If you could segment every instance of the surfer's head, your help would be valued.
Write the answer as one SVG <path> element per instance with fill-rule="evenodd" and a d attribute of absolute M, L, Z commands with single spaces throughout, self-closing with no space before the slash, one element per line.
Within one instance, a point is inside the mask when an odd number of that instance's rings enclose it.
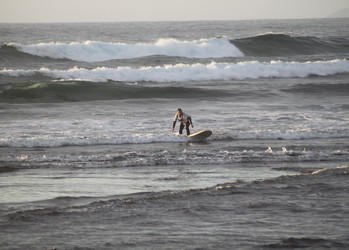
<path fill-rule="evenodd" d="M 183 109 L 179 108 L 177 109 L 177 113 L 181 115 L 182 114 L 182 110 Z"/>

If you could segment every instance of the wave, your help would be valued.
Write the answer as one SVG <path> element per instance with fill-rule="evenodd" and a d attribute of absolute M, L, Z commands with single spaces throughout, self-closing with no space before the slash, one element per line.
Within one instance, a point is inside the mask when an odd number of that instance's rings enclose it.
<path fill-rule="evenodd" d="M 243 52 L 247 56 L 282 56 L 305 55 L 340 53 L 349 53 L 349 39 L 345 37 L 329 37 L 325 38 L 309 37 L 292 37 L 285 34 L 268 33 L 266 34 L 259 35 L 252 37 L 234 40 L 230 41 Z"/>
<path fill-rule="evenodd" d="M 74 238 L 63 244 L 61 238 L 51 243 L 67 249 L 83 248 L 87 245 L 93 248 L 121 249 L 134 248 L 169 248 L 169 239 L 162 240 L 165 235 L 176 235 L 170 239 L 172 248 L 186 249 L 188 245 L 200 249 L 206 247 L 224 249 L 348 249 L 349 245 L 347 240 L 348 210 L 348 166 L 323 169 L 323 174 L 311 174 L 287 175 L 262 179 L 265 169 L 259 170 L 251 167 L 249 174 L 258 180 L 240 180 L 241 176 L 240 172 L 222 177 L 218 176 L 213 165 L 209 170 L 198 167 L 188 169 L 182 166 L 175 173 L 181 180 L 156 182 L 161 173 L 154 171 L 146 176 L 136 173 L 139 178 L 129 179 L 131 193 L 124 193 L 113 189 L 114 195 L 85 198 L 65 197 L 57 200 L 45 200 L 17 205 L 6 201 L 5 205 L 11 209 L 4 210 L 3 221 L 16 227 L 19 237 L 14 238 L 13 231 L 5 230 L 2 235 L 6 238 L 5 245 L 17 246 L 21 236 L 29 234 L 36 236 L 25 248 L 35 248 L 47 245 L 46 237 L 57 238 L 58 232 L 74 233 L 84 228 L 95 229 L 92 233 L 95 237 Z M 74 172 L 73 178 L 69 178 L 63 183 L 67 185 L 72 183 L 68 190 L 74 190 L 73 195 L 78 192 L 76 178 L 86 177 L 87 183 L 97 177 L 102 182 L 105 174 L 114 172 L 102 169 L 96 173 L 77 171 L 69 167 L 69 173 Z M 60 187 L 60 183 L 53 182 L 45 192 L 39 191 L 45 199 L 50 190 Z M 142 192 L 138 191 L 142 183 L 140 179 L 149 180 L 146 186 L 150 191 Z M 39 186 L 44 186 L 48 181 L 44 171 L 43 183 Z M 192 183 L 194 178 L 202 181 L 198 185 Z M 33 234 L 33 225 L 38 225 L 35 234 Z M 148 240 L 149 234 L 153 235 L 152 240 Z M 49 176 L 56 176 L 59 174 L 54 172 Z M 52 229 L 44 225 L 55 225 Z M 136 231 L 138 237 L 132 241 Z M 213 179 L 210 183 L 204 177 Z M 110 240 L 109 234 L 113 234 L 114 238 Z M 106 183 L 114 181 L 114 177 Z M 166 191 L 161 187 L 169 187 Z M 166 171 L 159 166 L 159 170 Z M 100 175 L 100 171 L 107 172 Z M 103 238 L 106 234 L 109 239 Z M 125 177 L 121 171 L 121 177 Z M 170 171 L 167 175 L 172 176 Z"/>
<path fill-rule="evenodd" d="M 314 249 L 344 249 L 349 247 L 348 243 L 341 242 L 333 240 L 326 239 L 320 238 L 305 238 L 307 237 L 300 238 L 296 238 L 290 237 L 292 238 L 287 238 L 280 241 L 280 242 L 265 245 L 264 244 L 262 249 L 299 249 L 303 248 Z"/>
<path fill-rule="evenodd" d="M 248 61 L 236 63 L 217 63 L 213 62 L 209 64 L 181 64 L 150 67 L 141 67 L 137 68 L 125 67 L 110 68 L 106 67 L 99 67 L 92 69 L 80 68 L 76 67 L 66 70 L 52 70 L 47 68 L 43 68 L 35 70 L 4 69 L 0 71 L 0 75 L 13 77 L 41 75 L 54 79 L 75 80 L 83 80 L 99 82 L 105 82 L 109 80 L 123 82 L 179 82 L 221 80 L 237 80 L 267 78 L 281 78 L 319 76 L 325 76 L 342 73 L 349 73 L 349 62 L 345 59 L 335 59 L 337 60 L 308 62 L 294 62 L 272 61 L 268 62 Z"/>
<path fill-rule="evenodd" d="M 22 148 L 21 155 L 11 154 L 4 154 L 0 156 L 0 168 L 4 167 L 8 168 L 12 166 L 19 167 L 31 166 L 40 167 L 64 166 L 74 163 L 81 166 L 102 167 L 128 167 L 139 166 L 170 165 L 198 165 L 225 164 L 255 162 L 288 162 L 333 161 L 347 162 L 349 158 L 349 150 L 324 149 L 320 147 L 315 147 L 305 148 L 300 146 L 289 149 L 277 146 L 273 147 L 262 146 L 250 147 L 238 147 L 213 150 L 208 151 L 199 149 L 195 150 L 180 152 L 181 158 L 172 151 L 163 150 L 151 151 L 124 151 L 107 152 L 101 155 L 94 152 L 82 156 L 73 154 L 69 156 L 58 152 L 33 154 L 31 149 L 36 148 L 57 148 L 71 146 L 82 146 L 99 147 L 103 145 L 122 145 L 131 144 L 136 145 L 146 144 L 152 147 L 157 144 L 161 145 L 171 143 L 180 144 L 189 142 L 186 137 L 171 135 L 165 133 L 155 134 L 115 135 L 110 131 L 106 131 L 104 135 L 95 135 L 58 137 L 54 135 L 46 136 L 41 136 L 37 138 L 3 138 L 0 142 L 0 147 L 13 148 Z M 209 143 L 215 143 L 216 145 L 229 144 L 232 140 L 220 141 L 214 134 L 213 138 L 208 140 Z M 338 138 L 344 138 L 344 136 L 338 135 Z M 346 139 L 339 139 L 342 143 Z M 334 138 L 332 135 L 328 138 Z M 267 140 L 271 143 L 270 139 Z"/>
<path fill-rule="evenodd" d="M 303 84 L 295 85 L 289 88 L 283 89 L 284 92 L 299 95 L 308 95 L 306 94 L 315 95 L 324 95 L 328 96 L 333 95 L 340 96 L 344 96 L 344 97 L 348 96 L 349 90 L 349 86 L 346 82 L 344 83 L 340 83 L 336 84 L 330 83 L 314 84 L 316 83 L 308 84 Z"/>
<path fill-rule="evenodd" d="M 328 37 L 324 38 L 310 37 L 294 37 L 284 34 L 268 33 L 246 38 L 229 40 L 228 38 L 220 38 L 202 39 L 190 41 L 180 41 L 172 38 L 160 39 L 153 43 L 137 43 L 133 44 L 129 43 L 118 43 L 94 41 L 63 43 L 59 42 L 41 43 L 28 45 L 16 43 L 5 43 L 0 48 L 0 58 L 7 58 L 11 56 L 16 59 L 22 59 L 27 56 L 35 56 L 52 59 L 66 59 L 83 62 L 97 62 L 113 60 L 128 59 L 138 58 L 159 55 L 174 57 L 195 58 L 223 58 L 230 57 L 259 56 L 282 56 L 305 55 L 343 53 L 349 53 L 349 39 L 345 37 Z"/>
<path fill-rule="evenodd" d="M 166 214 L 174 207 L 172 202 L 167 201 L 178 201 L 187 203 L 194 200 L 199 204 L 205 204 L 209 202 L 216 205 L 204 207 L 206 212 L 209 208 L 212 213 L 217 210 L 217 200 L 212 200 L 212 197 L 221 199 L 220 204 L 224 204 L 227 200 L 235 203 L 233 207 L 228 203 L 229 208 L 224 211 L 229 212 L 238 205 L 238 209 L 250 210 L 251 214 L 257 209 L 260 217 L 261 206 L 273 206 L 275 210 L 279 210 L 281 205 L 285 210 L 281 212 L 294 212 L 295 205 L 295 200 L 302 204 L 308 204 L 303 200 L 309 198 L 304 196 L 312 195 L 312 201 L 318 196 L 317 208 L 320 208 L 314 211 L 321 214 L 326 207 L 319 207 L 328 205 L 328 198 L 335 199 L 341 206 L 337 212 L 346 213 L 345 206 L 346 200 L 343 198 L 346 193 L 348 185 L 346 179 L 349 169 L 349 165 L 337 166 L 339 167 L 323 168 L 317 171 L 292 175 L 285 175 L 273 178 L 259 179 L 252 181 L 245 181 L 237 179 L 228 180 L 227 182 L 207 187 L 197 188 L 182 190 L 165 190 L 149 192 L 141 192 L 130 194 L 120 194 L 111 196 L 99 197 L 59 197 L 55 199 L 46 200 L 45 202 L 57 203 L 62 206 L 39 208 L 30 208 L 26 210 L 13 211 L 8 217 L 12 220 L 26 220 L 30 218 L 46 216 L 57 216 L 64 213 L 67 215 L 73 212 L 75 217 L 78 212 L 91 212 L 96 213 L 97 210 L 102 211 L 115 211 L 115 207 L 123 208 L 129 212 L 130 207 L 124 204 L 134 204 L 134 206 L 142 206 L 141 211 L 148 211 L 142 207 L 147 203 L 159 207 L 159 202 L 172 206 L 171 209 L 166 209 Z M 303 238 L 297 240 L 293 238 L 263 246 L 274 248 L 285 247 L 289 248 L 296 247 L 310 247 L 315 245 L 316 247 L 326 244 L 326 249 L 332 241 L 327 241 L 320 239 L 309 239 Z M 240 195 L 239 202 L 234 199 L 227 199 L 227 196 Z M 281 204 L 275 199 L 275 195 L 288 201 Z M 80 203 L 80 200 L 88 204 L 71 205 L 73 202 Z M 330 194 L 326 199 L 320 197 L 319 193 L 323 195 Z M 202 205 L 195 208 L 186 208 L 189 210 L 202 208 Z M 273 198 L 266 201 L 269 196 Z M 293 199 L 289 200 L 290 194 Z M 262 211 L 269 211 L 269 209 L 265 209 Z M 320 190 L 317 188 L 322 185 Z M 306 209 L 299 207 L 298 209 Z M 222 213 L 219 209 L 218 213 Z M 306 214 L 305 217 L 310 216 Z"/>
<path fill-rule="evenodd" d="M 104 121 L 96 121 L 93 125 L 90 121 L 81 123 L 77 129 L 75 122 L 66 121 L 57 123 L 49 121 L 42 121 L 42 125 L 36 130 L 26 130 L 14 131 L 10 134 L 5 134 L 0 140 L 0 147 L 20 148 L 27 148 L 46 147 L 51 148 L 55 147 L 76 146 L 113 145 L 136 144 L 165 143 L 171 143 L 175 142 L 180 143 L 188 142 L 188 138 L 184 136 L 178 136 L 165 130 L 154 133 L 147 132 L 153 130 L 153 123 L 141 122 L 144 133 L 139 131 L 130 134 L 116 131 L 114 126 L 110 126 L 111 120 Z M 269 141 L 292 140 L 307 140 L 328 139 L 345 140 L 349 138 L 348 133 L 348 129 L 345 124 L 336 124 L 329 126 L 329 123 L 322 126 L 316 127 L 314 125 L 302 130 L 278 128 L 272 131 L 262 128 L 256 131 L 249 129 L 236 132 L 229 129 L 215 127 L 211 127 L 214 135 L 207 140 L 210 142 L 226 142 L 248 140 L 265 140 Z M 226 159 L 230 161 L 234 159 L 238 161 L 249 158 L 250 153 L 258 157 L 262 157 L 270 156 L 271 161 L 276 156 L 286 157 L 291 156 L 298 156 L 290 158 L 298 160 L 310 160 L 327 159 L 348 160 L 349 150 L 324 151 L 319 154 L 318 152 L 306 151 L 302 148 L 293 151 L 281 150 L 272 146 L 269 148 L 266 147 L 255 151 L 246 151 L 243 149 L 239 152 L 223 152 L 218 156 L 221 160 Z M 126 131 L 130 123 L 126 123 L 125 127 L 122 127 L 120 131 Z M 65 133 L 57 132 L 58 131 L 69 131 L 68 135 L 61 135 Z M 41 134 L 44 126 L 45 134 Z M 237 155 L 241 155 L 241 158 L 236 158 Z M 28 158 L 33 158 L 29 154 Z M 210 159 L 210 154 L 206 156 Z M 193 159 L 191 156 L 187 159 Z M 28 157 L 23 159 L 27 161 Z"/>
<path fill-rule="evenodd" d="M 17 61 L 29 60 L 33 60 L 35 56 L 28 54 L 24 53 L 20 51 L 13 45 L 5 43 L 0 48 L 0 60 L 3 62 L 10 61 L 8 60 L 14 61 L 19 60 Z"/>
<path fill-rule="evenodd" d="M 65 43 L 54 42 L 48 43 L 42 43 L 30 45 L 26 45 L 15 43 L 9 43 L 4 45 L 3 48 L 12 47 L 19 51 L 32 55 L 57 59 L 68 59 L 76 61 L 91 62 L 96 62 L 120 59 L 124 59 L 144 57 L 155 55 L 161 55 L 178 57 L 197 58 L 211 58 L 234 57 L 240 57 L 244 54 L 236 48 L 227 38 L 218 38 L 216 39 L 205 39 L 190 41 L 181 41 L 174 39 L 159 39 L 156 43 L 150 44 L 137 44 L 115 43 L 111 43 L 96 41 L 77 42 Z"/>
<path fill-rule="evenodd" d="M 153 85 L 149 86 L 142 84 L 130 84 L 110 82 L 100 83 L 96 82 L 76 81 L 69 81 L 46 81 L 30 83 L 10 84 L 0 86 L 0 103 L 20 103 L 24 102 L 37 103 L 80 102 L 102 100 L 116 100 L 139 99 L 144 99 L 165 98 L 169 99 L 176 98 L 203 99 L 208 100 L 219 99 L 229 97 L 235 100 L 243 100 L 247 99 L 260 100 L 264 100 L 272 98 L 276 98 L 284 93 L 295 95 L 307 95 L 305 94 L 324 96 L 322 95 L 341 96 L 346 96 L 349 90 L 348 84 L 344 83 L 332 84 L 334 83 L 324 84 L 297 84 L 284 88 L 279 92 L 272 91 L 266 92 L 262 92 L 258 90 L 249 90 L 237 88 L 233 90 L 198 86 L 166 86 L 162 85 L 158 86 Z M 349 107 L 345 105 L 340 105 L 340 109 L 348 109 Z"/>
<path fill-rule="evenodd" d="M 201 88 L 177 87 L 147 87 L 136 85 L 132 85 L 113 83 L 99 83 L 80 81 L 64 81 L 62 82 L 36 83 L 22 84 L 11 86 L 5 86 L 3 91 L 0 94 L 0 102 L 46 102 L 50 103 L 59 102 L 77 102 L 82 101 L 109 100 L 142 99 L 165 98 L 200 98 L 204 97 L 207 99 L 228 96 L 229 93 L 222 90 L 212 90 Z"/>

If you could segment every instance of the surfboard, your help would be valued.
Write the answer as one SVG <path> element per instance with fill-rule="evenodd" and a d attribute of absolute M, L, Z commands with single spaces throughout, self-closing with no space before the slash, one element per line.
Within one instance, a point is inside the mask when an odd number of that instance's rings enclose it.
<path fill-rule="evenodd" d="M 204 130 L 200 131 L 196 133 L 189 135 L 188 138 L 193 139 L 199 140 L 203 140 L 207 138 L 212 135 L 212 131 L 208 130 Z"/>

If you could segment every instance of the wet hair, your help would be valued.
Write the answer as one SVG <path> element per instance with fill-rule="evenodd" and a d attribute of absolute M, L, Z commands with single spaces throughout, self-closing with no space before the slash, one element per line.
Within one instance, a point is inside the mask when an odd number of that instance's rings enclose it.
<path fill-rule="evenodd" d="M 182 109 L 180 108 L 178 108 L 177 111 L 181 111 L 182 113 Z"/>

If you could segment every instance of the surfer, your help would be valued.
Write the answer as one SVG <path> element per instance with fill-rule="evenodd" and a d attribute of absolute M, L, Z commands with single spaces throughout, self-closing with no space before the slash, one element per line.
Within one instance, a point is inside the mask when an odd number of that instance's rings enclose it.
<path fill-rule="evenodd" d="M 186 127 L 187 135 L 190 135 L 189 125 L 190 126 L 193 128 L 194 128 L 191 118 L 191 116 L 183 112 L 181 108 L 178 108 L 178 109 L 174 118 L 172 131 L 173 133 L 176 123 L 177 119 L 180 123 L 179 134 L 183 134 L 182 133 L 184 126 Z"/>

